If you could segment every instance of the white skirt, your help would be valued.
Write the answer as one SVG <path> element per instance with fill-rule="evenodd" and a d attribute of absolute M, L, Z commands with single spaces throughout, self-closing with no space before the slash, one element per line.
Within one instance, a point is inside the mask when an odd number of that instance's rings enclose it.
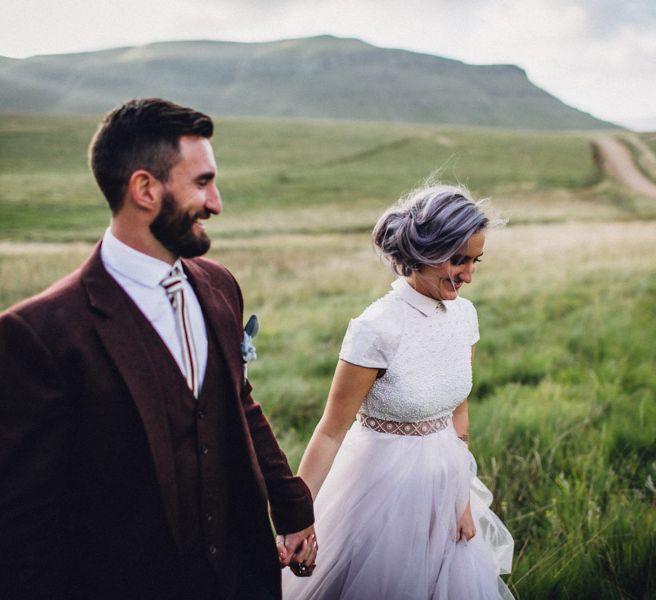
<path fill-rule="evenodd" d="M 287 600 L 439 600 L 512 599 L 512 595 L 498 575 L 510 572 L 513 550 L 513 538 L 498 517 L 489 508 L 493 495 L 476 476 L 476 461 L 449 422 L 445 429 L 425 436 L 396 435 L 374 431 L 356 421 L 349 431 L 315 502 L 316 528 L 319 550 L 316 569 L 310 578 L 298 578 L 288 569 L 283 570 L 283 597 Z M 464 510 L 469 499 L 477 533 L 470 541 L 454 542 L 457 518 Z"/>

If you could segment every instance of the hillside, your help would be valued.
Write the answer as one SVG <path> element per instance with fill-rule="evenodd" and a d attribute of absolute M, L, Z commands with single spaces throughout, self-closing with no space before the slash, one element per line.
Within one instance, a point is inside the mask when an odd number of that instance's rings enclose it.
<path fill-rule="evenodd" d="M 522 69 L 512 65 L 470 65 L 454 60 L 402 50 L 378 48 L 358 40 L 322 36 L 312 38 L 263 43 L 212 42 L 208 41 L 156 43 L 144 46 L 74 54 L 39 56 L 22 59 L 0 58 L 0 112 L 96 113 L 105 111 L 125 99 L 137 96 L 162 96 L 195 106 L 214 114 L 229 116 L 272 116 L 380 120 L 541 129 L 597 129 L 615 126 L 568 106 L 531 83 Z"/>

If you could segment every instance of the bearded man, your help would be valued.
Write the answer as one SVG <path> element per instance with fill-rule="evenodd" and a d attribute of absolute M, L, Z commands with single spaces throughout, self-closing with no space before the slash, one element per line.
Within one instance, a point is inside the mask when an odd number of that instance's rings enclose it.
<path fill-rule="evenodd" d="M 38 295 L 0 314 L 0 598 L 41 599 L 260 599 L 280 597 L 280 568 L 293 562 L 296 573 L 310 574 L 316 554 L 311 496 L 303 481 L 293 476 L 245 376 L 242 354 L 242 297 L 237 282 L 223 266 L 200 257 L 211 246 L 203 223 L 221 210 L 221 198 L 216 185 L 216 165 L 210 141 L 214 126 L 208 115 L 159 99 L 132 100 L 106 114 L 90 146 L 90 166 L 111 210 L 111 225 L 89 259 L 76 271 Z M 269 515 L 280 537 L 276 549 Z"/>

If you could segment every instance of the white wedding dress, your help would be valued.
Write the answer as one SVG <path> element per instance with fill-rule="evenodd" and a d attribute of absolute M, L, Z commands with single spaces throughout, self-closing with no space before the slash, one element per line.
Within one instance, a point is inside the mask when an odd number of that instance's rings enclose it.
<path fill-rule="evenodd" d="M 390 293 L 367 308 L 359 317 L 351 321 L 339 357 L 356 365 L 387 370 L 376 380 L 361 407 L 357 422 L 350 428 L 315 502 L 316 528 L 319 550 L 316 569 L 310 578 L 297 578 L 286 568 L 283 573 L 283 597 L 287 600 L 472 600 L 513 598 L 498 574 L 510 572 L 513 550 L 512 536 L 490 508 L 492 495 L 476 476 L 476 461 L 455 432 L 449 415 L 467 397 L 472 387 L 471 346 L 479 340 L 476 312 L 470 301 L 460 298 L 442 304 L 415 291 L 404 279 L 396 280 Z M 436 422 L 438 431 L 424 435 L 401 435 L 372 429 L 373 423 L 417 423 Z M 470 500 L 477 533 L 470 541 L 454 542 L 456 521 Z"/>

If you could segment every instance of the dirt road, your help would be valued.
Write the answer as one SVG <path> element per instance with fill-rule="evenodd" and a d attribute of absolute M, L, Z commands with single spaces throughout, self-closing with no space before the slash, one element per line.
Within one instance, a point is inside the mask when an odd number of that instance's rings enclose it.
<path fill-rule="evenodd" d="M 629 150 L 625 145 L 618 140 L 612 137 L 600 137 L 592 142 L 596 150 L 598 159 L 603 169 L 611 176 L 637 192 L 656 199 L 656 184 L 643 175 L 637 167 Z"/>

